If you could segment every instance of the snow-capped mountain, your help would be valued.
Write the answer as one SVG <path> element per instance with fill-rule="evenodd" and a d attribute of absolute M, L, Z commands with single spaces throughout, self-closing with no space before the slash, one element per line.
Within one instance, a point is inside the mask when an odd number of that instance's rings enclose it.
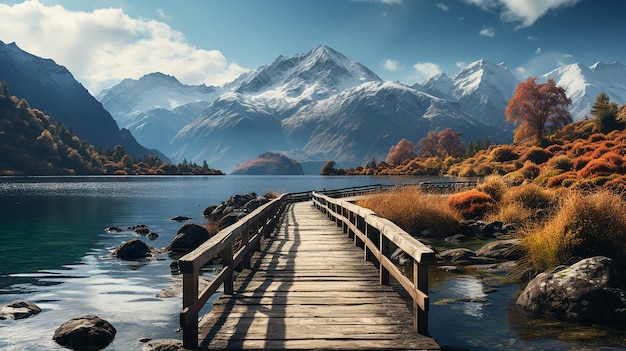
<path fill-rule="evenodd" d="M 283 117 L 289 115 L 298 108 L 311 102 L 327 98 L 349 88 L 365 82 L 374 81 L 382 81 L 379 77 L 363 65 L 348 58 L 327 46 L 321 45 L 303 54 L 299 54 L 292 57 L 280 56 L 270 65 L 261 67 L 240 77 L 231 83 L 227 84 L 225 88 L 237 93 L 256 97 L 265 101 L 268 106 L 274 109 Z"/>
<path fill-rule="evenodd" d="M 57 64 L 52 60 L 38 57 L 22 50 L 15 43 L 7 44 L 0 41 L 0 79 L 8 83 L 10 94 L 27 100 L 30 106 L 41 110 L 56 120 L 60 120 L 80 137 L 97 146 L 111 149 L 120 143 L 126 151 L 136 156 L 146 156 L 151 153 L 155 153 L 165 159 L 167 159 L 155 150 L 149 150 L 139 144 L 127 130 L 120 130 L 114 119 L 103 107 L 73 76 L 65 67 Z"/>
<path fill-rule="evenodd" d="M 570 108 L 574 120 L 581 120 L 587 117 L 591 117 L 590 111 L 598 95 L 604 93 L 608 95 L 610 99 L 620 105 L 626 103 L 626 66 L 618 62 L 607 64 L 599 62 L 589 67 L 586 67 L 580 64 L 573 64 L 560 67 L 540 77 L 544 80 L 552 78 L 558 86 L 563 87 L 566 91 L 567 96 L 572 100 L 572 104 Z"/>
<path fill-rule="evenodd" d="M 419 84 L 412 86 L 418 90 L 428 92 L 432 95 L 458 102 L 464 111 L 473 115 L 488 124 L 502 128 L 506 128 L 504 110 L 519 81 L 515 76 L 503 63 L 495 64 L 485 60 L 479 60 L 468 65 L 451 78 L 444 74 L 437 75 Z"/>
<path fill-rule="evenodd" d="M 185 85 L 181 83 L 174 77 L 157 72 L 145 75 L 138 79 L 125 79 L 118 84 L 99 93 L 98 98 L 104 107 L 108 110 L 119 125 L 131 131 L 142 144 L 152 148 L 157 148 L 166 154 L 173 154 L 176 150 L 171 149 L 169 141 L 185 126 L 190 123 L 214 100 L 220 95 L 220 89 L 216 87 L 203 85 Z"/>

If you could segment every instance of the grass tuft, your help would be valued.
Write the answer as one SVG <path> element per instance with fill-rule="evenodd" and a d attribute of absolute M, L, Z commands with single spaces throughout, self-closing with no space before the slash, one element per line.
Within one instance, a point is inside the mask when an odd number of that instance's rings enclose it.
<path fill-rule="evenodd" d="M 445 237 L 455 234 L 459 226 L 460 216 L 452 209 L 447 204 L 445 197 L 435 194 L 430 194 L 424 193 L 417 189 L 406 188 L 399 190 L 374 195 L 363 200 L 359 200 L 356 205 L 370 209 L 378 215 L 391 221 L 413 236 L 419 236 L 424 231 L 429 231 L 434 235 L 440 237 Z"/>

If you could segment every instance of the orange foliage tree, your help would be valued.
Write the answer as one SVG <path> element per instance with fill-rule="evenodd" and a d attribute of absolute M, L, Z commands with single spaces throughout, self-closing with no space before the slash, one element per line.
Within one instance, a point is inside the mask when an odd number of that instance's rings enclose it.
<path fill-rule="evenodd" d="M 451 128 L 447 128 L 439 132 L 430 131 L 426 137 L 419 140 L 418 143 L 420 147 L 419 152 L 420 157 L 451 156 L 457 157 L 463 154 L 464 148 L 461 138 L 463 133 L 459 132 L 454 132 Z"/>
<path fill-rule="evenodd" d="M 520 124 L 516 130 L 514 136 L 514 141 L 519 141 L 527 139 L 533 139 L 538 143 L 542 140 L 546 132 L 553 132 L 573 122 L 572 118 L 567 108 L 571 104 L 571 100 L 566 95 L 565 90 L 561 87 L 557 87 L 553 79 L 548 79 L 546 83 L 540 84 L 536 83 L 537 77 L 529 77 L 526 81 L 519 84 L 518 85 L 513 96 L 509 101 L 505 110 L 506 121 Z"/>
<path fill-rule="evenodd" d="M 395 165 L 400 165 L 403 161 L 412 159 L 416 157 L 416 155 L 413 150 L 415 145 L 410 141 L 403 138 L 398 143 L 398 144 L 391 147 L 387 156 L 386 161 L 388 164 Z"/>

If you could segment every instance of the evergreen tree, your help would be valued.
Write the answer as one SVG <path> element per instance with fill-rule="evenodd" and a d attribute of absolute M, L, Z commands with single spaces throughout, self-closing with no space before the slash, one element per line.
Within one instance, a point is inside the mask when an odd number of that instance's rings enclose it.
<path fill-rule="evenodd" d="M 619 124 L 617 121 L 618 105 L 610 100 L 607 94 L 601 93 L 597 98 L 591 110 L 591 114 L 596 117 L 595 122 L 595 129 L 597 132 L 606 133 L 619 128 Z"/>

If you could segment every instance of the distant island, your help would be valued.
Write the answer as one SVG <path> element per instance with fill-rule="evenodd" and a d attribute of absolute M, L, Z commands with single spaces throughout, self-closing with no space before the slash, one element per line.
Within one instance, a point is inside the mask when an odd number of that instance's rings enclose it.
<path fill-rule="evenodd" d="M 235 175 L 303 175 L 304 173 L 301 164 L 296 161 L 278 153 L 267 152 L 254 159 L 247 161 L 237 166 L 231 173 Z"/>

